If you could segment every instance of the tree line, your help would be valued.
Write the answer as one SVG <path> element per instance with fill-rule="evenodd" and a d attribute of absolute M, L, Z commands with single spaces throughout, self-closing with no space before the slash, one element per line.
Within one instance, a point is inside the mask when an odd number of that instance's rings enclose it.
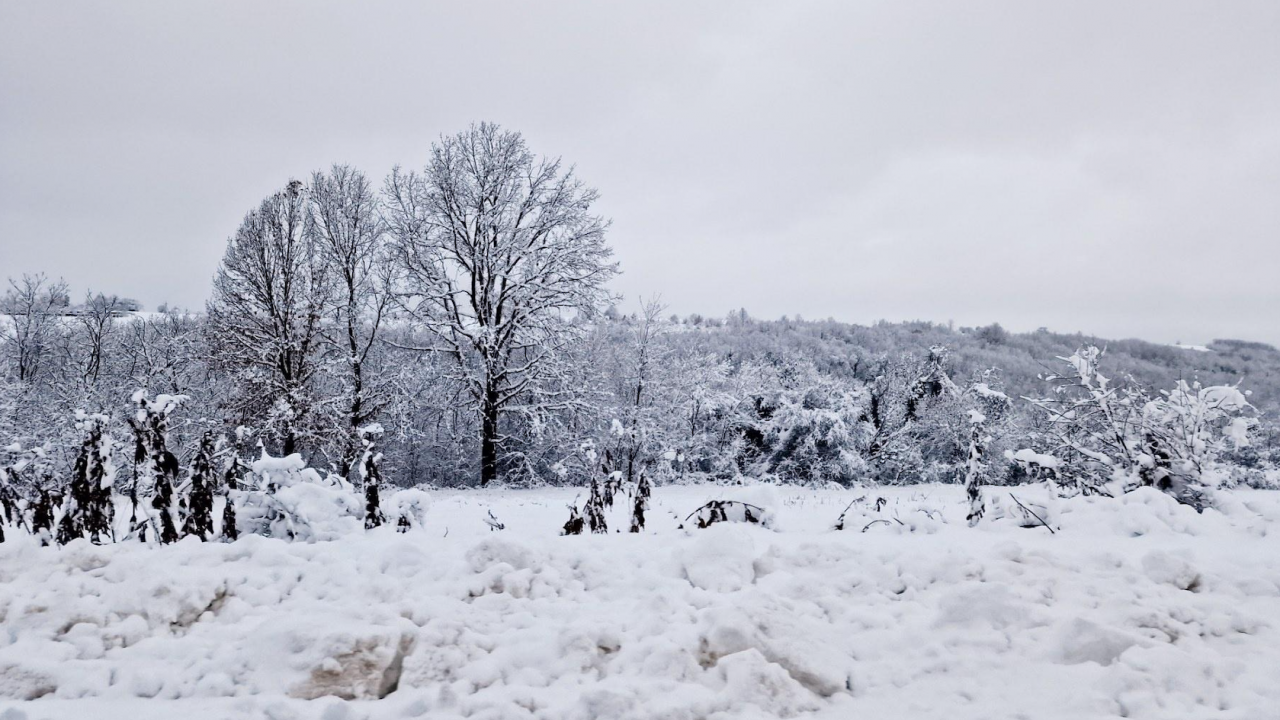
<path fill-rule="evenodd" d="M 161 498 L 178 533 L 197 492 L 222 488 L 247 473 L 253 453 L 303 457 L 306 465 L 366 487 L 370 471 L 394 484 L 588 483 L 603 463 L 630 483 L 767 478 L 806 483 L 1017 483 L 1049 474 L 1082 491 L 1097 491 L 1125 472 L 1148 485 L 1189 473 L 1226 472 L 1232 482 L 1270 483 L 1275 429 L 1266 419 L 1275 399 L 1275 349 L 1223 342 L 1216 357 L 1129 341 L 1106 348 L 1120 372 L 1099 399 L 1096 380 L 1074 373 L 1095 341 L 1077 336 L 1008 333 L 997 326 L 964 330 L 926 323 L 863 327 L 793 318 L 762 322 L 739 310 L 724 318 L 670 316 L 656 298 L 625 314 L 607 287 L 618 270 L 605 239 L 609 222 L 594 211 L 599 195 L 561 161 L 532 154 L 521 134 L 483 123 L 435 142 L 421 170 L 394 169 L 378 186 L 356 168 L 340 165 L 288 183 L 250 210 L 229 240 L 203 311 L 167 309 L 141 314 L 135 301 L 96 292 L 73 306 L 66 284 L 37 275 L 12 279 L 3 300 L 0 433 L 10 485 L 22 474 L 24 508 L 57 501 L 92 507 L 104 481 L 90 459 L 133 439 L 135 458 L 116 489 Z M 1228 357 L 1262 373 L 1257 397 L 1209 410 L 1200 396 L 1238 381 Z M 1204 421 L 1182 435 L 1210 441 L 1193 456 L 1170 428 L 1173 396 Z M 1203 387 L 1170 374 L 1200 364 Z M 1078 413 L 1054 405 L 1081 391 Z M 234 456 L 235 478 L 213 468 Z M 1071 358 L 1067 373 L 1053 374 L 1057 357 Z M 1103 411 L 1114 396 L 1129 413 Z M 1060 460 L 1054 467 L 1026 460 L 1034 455 Z M 1109 414 L 1108 427 L 1086 426 Z"/>

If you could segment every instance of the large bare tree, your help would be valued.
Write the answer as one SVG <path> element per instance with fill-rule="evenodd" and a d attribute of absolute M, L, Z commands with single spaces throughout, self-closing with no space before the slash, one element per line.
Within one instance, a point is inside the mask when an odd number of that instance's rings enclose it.
<path fill-rule="evenodd" d="M 362 450 L 360 428 L 375 419 L 386 402 L 384 383 L 368 376 L 369 360 L 390 303 L 388 265 L 385 261 L 384 236 L 377 195 L 363 174 L 347 165 L 334 165 L 328 173 L 315 172 L 311 180 L 308 229 L 332 286 L 330 315 L 333 319 L 334 345 L 341 348 L 341 367 L 340 380 L 345 401 L 346 435 L 340 460 L 340 474 L 347 475 Z"/>
<path fill-rule="evenodd" d="M 581 334 L 581 316 L 592 313 L 606 298 L 605 284 L 617 271 L 604 238 L 608 223 L 591 209 L 598 192 L 582 184 L 559 160 L 535 157 L 520 134 L 486 122 L 435 143 L 423 173 L 393 171 L 386 183 L 387 216 L 392 245 L 404 273 L 403 306 L 429 330 L 435 341 L 428 350 L 447 352 L 481 422 L 481 485 L 498 476 L 502 417 L 514 409 L 536 412 L 569 402 L 568 389 L 556 382 L 564 349 Z"/>
<path fill-rule="evenodd" d="M 285 189 L 266 198 L 258 208 L 248 213 L 235 235 L 230 238 L 226 253 L 215 275 L 212 299 L 208 302 L 208 328 L 213 352 L 223 366 L 236 373 L 242 403 L 267 403 L 267 408 L 255 407 L 245 415 L 267 413 L 268 429 L 279 437 L 284 454 L 296 452 L 310 406 L 309 392 L 320 367 L 320 354 L 324 345 L 321 329 L 322 317 L 329 300 L 330 287 L 323 264 L 308 228 L 307 191 L 300 181 L 291 181 Z"/>

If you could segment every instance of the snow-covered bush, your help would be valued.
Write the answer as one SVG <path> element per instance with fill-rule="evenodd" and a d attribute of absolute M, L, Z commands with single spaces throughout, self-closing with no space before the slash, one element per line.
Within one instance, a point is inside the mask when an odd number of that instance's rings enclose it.
<path fill-rule="evenodd" d="M 1112 494 L 1147 485 L 1169 493 L 1182 502 L 1201 509 L 1209 502 L 1205 489 L 1219 483 L 1218 459 L 1225 449 L 1246 446 L 1254 419 L 1246 416 L 1253 408 L 1237 386 L 1221 385 L 1207 387 L 1179 380 L 1173 389 L 1152 396 L 1132 380 L 1118 386 L 1098 370 L 1103 352 L 1092 345 L 1062 359 L 1069 369 L 1064 375 L 1050 375 L 1047 379 L 1055 384 L 1053 397 L 1031 401 L 1043 414 L 1047 430 L 1042 436 L 1039 467 L 1051 469 L 1058 483 L 1087 493 Z M 1037 457 L 1024 454 L 1024 462 Z"/>
<path fill-rule="evenodd" d="M 731 500 L 711 500 L 685 517 L 684 522 L 698 528 L 705 528 L 721 522 L 731 522 L 767 525 L 768 512 L 766 508 L 746 502 Z"/>
<path fill-rule="evenodd" d="M 570 512 L 569 518 L 564 524 L 562 528 L 561 535 L 581 535 L 585 527 L 585 522 L 576 500 L 568 505 Z"/>
<path fill-rule="evenodd" d="M 260 459 L 252 463 L 251 485 L 248 489 L 231 492 L 232 499 L 237 501 L 237 529 L 240 534 L 251 533 L 275 538 L 308 542 L 331 540 L 357 530 L 362 524 L 362 502 L 349 483 L 335 474 L 324 478 L 315 470 L 307 467 L 300 454 L 295 454 L 280 458 L 270 456 L 264 449 Z"/>
<path fill-rule="evenodd" d="M 424 527 L 426 514 L 431 504 L 430 494 L 420 489 L 412 488 L 397 491 L 386 498 L 385 502 L 387 519 L 395 519 L 397 530 L 401 532 Z"/>
<path fill-rule="evenodd" d="M 783 480 L 818 483 L 835 482 L 845 485 L 851 484 L 865 475 L 867 464 L 860 450 L 868 444 L 871 428 L 861 420 L 864 414 L 864 399 L 858 391 L 843 384 L 824 382 L 799 392 L 780 394 L 768 420 L 762 424 L 766 441 L 773 449 L 754 470 L 755 475 L 775 475 Z"/>

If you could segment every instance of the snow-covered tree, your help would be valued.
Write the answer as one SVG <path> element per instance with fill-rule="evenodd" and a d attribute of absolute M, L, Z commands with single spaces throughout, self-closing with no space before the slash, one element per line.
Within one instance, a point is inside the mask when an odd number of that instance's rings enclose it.
<path fill-rule="evenodd" d="M 360 461 L 360 471 L 365 499 L 365 509 L 364 522 L 366 530 L 381 526 L 385 520 L 385 516 L 380 506 L 379 492 L 381 481 L 380 467 L 383 456 L 377 451 L 376 443 L 384 433 L 382 425 L 373 424 L 361 428 L 359 432 L 363 446 L 363 452 Z"/>
<path fill-rule="evenodd" d="M 321 367 L 322 323 L 332 288 L 324 261 L 317 247 L 316 234 L 308 230 L 308 191 L 300 181 L 291 181 L 285 189 L 264 200 L 258 208 L 249 212 L 231 239 L 214 279 L 213 294 L 207 306 L 209 341 L 219 365 L 233 375 L 235 404 L 243 418 L 257 418 L 265 430 L 278 438 L 284 455 L 292 455 L 307 432 L 313 384 Z"/>
<path fill-rule="evenodd" d="M 56 509 L 62 502 L 62 492 L 55 475 L 53 464 L 47 447 L 37 446 L 26 451 L 28 456 L 11 466 L 11 478 L 18 480 L 19 490 L 26 498 L 31 533 L 40 539 L 41 544 L 46 546 L 53 543 Z"/>
<path fill-rule="evenodd" d="M 562 528 L 561 535 L 582 535 L 585 525 L 585 523 L 576 501 L 568 505 L 570 512 L 570 516 Z"/>
<path fill-rule="evenodd" d="M 593 477 L 591 481 L 589 497 L 586 506 L 586 521 L 591 533 L 607 533 L 607 523 L 605 513 L 605 505 L 601 485 L 598 479 Z"/>
<path fill-rule="evenodd" d="M 95 294 L 90 292 L 86 294 L 85 302 L 78 309 L 75 319 L 80 338 L 76 354 L 80 356 L 80 367 L 83 380 L 88 383 L 96 383 L 101 379 L 108 352 L 118 327 L 118 318 L 128 311 L 130 301 L 114 295 L 109 296 L 100 292 Z"/>
<path fill-rule="evenodd" d="M 10 288 L 0 300 L 0 314 L 9 315 L 9 321 L 0 325 L 0 347 L 6 350 L 11 360 L 16 378 L 20 382 L 28 383 L 37 378 L 53 350 L 53 343 L 59 317 L 69 304 L 67 285 L 62 281 L 51 281 L 42 273 L 9 280 Z"/>
<path fill-rule="evenodd" d="M 59 544 L 66 544 L 77 538 L 86 536 L 95 544 L 114 540 L 112 491 L 116 472 L 113 460 L 113 445 L 108 431 L 109 419 L 106 415 L 79 412 L 77 416 L 77 426 L 84 434 L 84 440 L 74 466 L 71 483 L 63 503 L 57 538 Z"/>
<path fill-rule="evenodd" d="M 977 410 L 970 410 L 970 431 L 969 450 L 965 470 L 964 482 L 969 508 L 966 520 L 971 527 L 977 525 L 984 513 L 984 506 L 981 491 L 980 480 L 984 462 L 986 442 L 984 437 L 986 417 Z"/>
<path fill-rule="evenodd" d="M 1218 460 L 1226 450 L 1247 446 L 1250 442 L 1249 433 L 1257 420 L 1244 414 L 1254 409 L 1238 386 L 1224 385 L 1205 387 L 1198 382 L 1179 380 L 1173 389 L 1161 392 L 1159 396 L 1146 403 L 1142 410 L 1143 430 L 1139 475 L 1142 484 L 1161 489 L 1201 509 L 1207 502 L 1203 489 L 1217 485 L 1222 477 L 1213 475 Z"/>
<path fill-rule="evenodd" d="M 146 527 L 150 526 L 155 538 L 166 544 L 179 540 L 179 517 L 174 502 L 174 490 L 180 470 L 177 458 L 168 448 L 170 414 L 188 398 L 183 395 L 158 394 L 152 401 L 144 390 L 138 390 L 132 397 L 136 409 L 129 422 L 135 436 L 134 482 L 130 490 L 133 514 L 131 518 L 130 535 L 146 541 Z M 150 493 L 150 512 L 140 503 L 142 493 Z M 137 514 L 140 506 L 145 517 L 140 519 Z"/>
<path fill-rule="evenodd" d="M 866 425 L 860 421 L 865 402 L 857 390 L 844 384 L 826 380 L 780 394 L 775 398 L 767 421 L 759 424 L 771 449 L 756 467 L 755 474 L 770 474 L 800 482 L 836 482 L 849 485 L 866 473 L 866 462 L 859 449 L 867 444 L 870 433 Z"/>
<path fill-rule="evenodd" d="M 971 383 L 963 393 L 968 423 L 968 446 L 963 477 L 969 508 L 967 519 L 970 526 L 976 526 L 985 512 L 981 489 L 991 437 L 990 430 L 1006 418 L 1011 404 L 1007 395 L 990 387 L 987 381 Z M 993 374 L 988 372 L 983 379 L 988 380 Z"/>
<path fill-rule="evenodd" d="M 24 524 L 22 514 L 22 508 L 23 500 L 20 488 L 21 482 L 18 473 L 18 456 L 22 451 L 21 445 L 16 443 L 0 449 L 0 542 L 5 542 L 4 526 L 7 524 L 20 526 Z"/>
<path fill-rule="evenodd" d="M 666 308 L 656 298 L 645 302 L 631 332 L 623 372 L 625 392 L 615 431 L 616 448 L 626 482 L 634 482 L 641 467 L 652 463 L 663 449 L 669 428 L 663 421 L 668 409 L 654 405 L 664 399 L 658 391 L 659 377 L 663 376 L 662 367 L 670 352 L 662 343 L 662 337 L 668 330 L 662 315 Z"/>
<path fill-rule="evenodd" d="M 337 352 L 345 429 L 339 464 L 339 473 L 346 477 L 360 454 L 362 445 L 360 429 L 375 419 L 388 402 L 386 381 L 370 374 L 370 359 L 392 299 L 390 269 L 384 250 L 384 232 L 376 194 L 363 174 L 347 165 L 334 165 L 327 173 L 315 172 L 310 183 L 308 233 L 332 284 L 328 314 L 334 321 L 330 329 Z"/>
<path fill-rule="evenodd" d="M 646 520 L 645 515 L 651 495 L 651 486 L 645 472 L 641 471 L 633 493 L 630 532 L 635 533 L 641 532 L 644 528 Z"/>
<path fill-rule="evenodd" d="M 246 444 L 251 431 L 243 426 L 238 426 L 233 433 L 230 446 L 225 450 L 226 454 L 223 467 L 223 479 L 224 501 L 221 530 L 222 540 L 233 541 L 238 538 L 238 531 L 235 498 L 250 470 L 250 465 L 245 461 Z"/>
<path fill-rule="evenodd" d="M 216 440 L 213 431 L 206 431 L 201 440 L 197 452 L 192 461 L 186 507 L 187 509 L 183 525 L 183 534 L 187 536 L 194 535 L 205 541 L 212 538 L 214 533 L 213 522 L 213 487 L 215 480 L 213 462 Z"/>
<path fill-rule="evenodd" d="M 607 222 L 590 211 L 598 196 L 557 160 L 535 158 L 520 134 L 485 123 L 434 143 L 428 164 L 421 174 L 393 171 L 386 184 L 390 238 L 404 277 L 403 306 L 434 338 L 424 349 L 443 352 L 453 359 L 455 379 L 465 386 L 470 406 L 480 418 L 480 482 L 484 485 L 498 476 L 503 416 L 518 405 L 527 412 L 564 406 L 573 401 L 573 390 L 555 382 L 566 373 L 562 361 L 567 347 L 583 336 L 583 326 L 574 319 L 595 313 L 608 297 L 604 285 L 617 271 L 604 240 Z"/>

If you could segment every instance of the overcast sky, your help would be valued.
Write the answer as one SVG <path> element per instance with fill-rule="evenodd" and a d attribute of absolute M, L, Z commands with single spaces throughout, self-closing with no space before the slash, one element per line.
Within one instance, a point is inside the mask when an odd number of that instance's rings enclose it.
<path fill-rule="evenodd" d="M 601 193 L 622 275 L 615 286 L 632 308 L 637 297 L 660 293 L 674 312 L 719 315 L 739 306 L 768 319 L 787 314 L 855 321 L 925 319 L 1187 342 L 1234 336 L 1280 343 L 1280 2 L 975 2 L 577 3 L 0 2 L 0 277 L 38 271 L 65 278 L 78 295 L 88 289 L 201 308 L 226 240 L 249 208 L 290 179 L 336 162 L 354 163 L 379 182 L 394 164 L 420 167 L 434 138 L 486 119 L 523 132 L 535 153 L 563 156 Z"/>

